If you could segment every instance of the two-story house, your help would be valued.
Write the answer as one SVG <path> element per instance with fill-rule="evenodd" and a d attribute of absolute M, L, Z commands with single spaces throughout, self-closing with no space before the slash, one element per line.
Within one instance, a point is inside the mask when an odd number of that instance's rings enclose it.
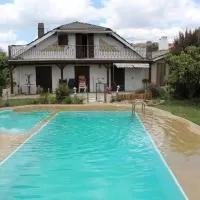
<path fill-rule="evenodd" d="M 105 83 L 109 87 L 115 88 L 118 84 L 121 91 L 133 91 L 143 88 L 142 80 L 145 78 L 149 78 L 150 73 L 149 66 L 150 60 L 146 58 L 146 53 L 141 49 L 136 49 L 130 44 L 111 29 L 91 24 L 76 22 L 71 23 L 60 26 L 46 33 L 44 31 L 44 23 L 38 23 L 38 38 L 27 45 L 13 45 L 9 46 L 9 65 L 12 70 L 11 89 L 14 93 L 26 93 L 35 94 L 38 87 L 42 87 L 45 90 L 55 91 L 58 86 L 60 81 L 66 81 L 66 83 L 70 83 L 77 87 L 78 78 L 83 75 L 86 79 L 88 91 L 92 92 L 96 92 L 96 83 L 101 82 Z"/>

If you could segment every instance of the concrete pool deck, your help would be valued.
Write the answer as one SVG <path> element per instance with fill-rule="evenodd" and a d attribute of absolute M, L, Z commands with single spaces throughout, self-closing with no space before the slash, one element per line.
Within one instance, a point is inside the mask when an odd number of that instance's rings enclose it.
<path fill-rule="evenodd" d="M 141 113 L 141 109 L 138 105 L 137 112 L 143 122 L 145 127 L 151 135 L 170 168 L 171 168 L 174 174 L 183 188 L 189 199 L 194 200 L 200 200 L 200 126 L 180 117 L 175 116 L 166 111 L 151 107 L 146 107 L 145 113 Z M 49 120 L 54 116 L 56 112 L 61 111 L 71 111 L 75 110 L 90 111 L 99 111 L 103 110 L 110 111 L 131 111 L 131 104 L 114 103 L 112 104 L 97 104 L 75 105 L 40 105 L 24 106 L 8 108 L 18 112 L 35 111 L 51 111 L 52 115 L 44 120 L 28 133 L 23 135 L 9 135 L 2 133 L 0 135 L 0 161 L 4 159 L 12 152 L 29 137 L 40 128 Z"/>

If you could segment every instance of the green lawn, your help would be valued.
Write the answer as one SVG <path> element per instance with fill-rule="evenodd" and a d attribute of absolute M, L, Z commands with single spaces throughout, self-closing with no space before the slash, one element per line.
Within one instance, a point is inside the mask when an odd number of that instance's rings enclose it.
<path fill-rule="evenodd" d="M 157 105 L 154 107 L 160 108 L 160 109 L 168 111 L 175 115 L 185 118 L 199 125 L 200 125 L 200 105 L 199 103 L 197 104 L 193 102 L 189 101 L 184 101 L 174 100 L 170 100 L 172 101 L 167 101 L 163 104 L 161 105 Z"/>
<path fill-rule="evenodd" d="M 39 100 L 37 99 L 11 99 L 7 101 L 5 100 L 0 100 L 0 107 L 4 107 L 15 106 L 19 106 L 26 105 L 35 104 L 39 102 Z"/>

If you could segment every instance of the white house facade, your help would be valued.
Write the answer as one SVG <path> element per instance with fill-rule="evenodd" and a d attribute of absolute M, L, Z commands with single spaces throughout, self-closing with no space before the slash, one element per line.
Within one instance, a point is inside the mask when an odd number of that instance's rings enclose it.
<path fill-rule="evenodd" d="M 77 81 L 78 77 L 82 76 L 86 77 L 87 83 L 87 88 L 89 92 L 96 92 L 96 83 L 103 83 L 114 90 L 118 84 L 121 91 L 135 91 L 143 88 L 142 79 L 149 79 L 149 66 L 150 60 L 145 57 L 141 54 L 140 49 L 135 49 L 124 39 L 110 29 L 99 26 L 78 22 L 74 22 L 54 29 L 44 34 L 44 23 L 38 23 L 38 38 L 34 41 L 24 46 L 14 45 L 9 46 L 9 64 L 12 69 L 12 92 L 16 94 L 36 94 L 38 90 L 38 87 L 54 92 L 60 82 L 66 82 L 71 87 L 77 86 Z M 101 90 L 104 90 L 103 86 L 101 85 Z"/>

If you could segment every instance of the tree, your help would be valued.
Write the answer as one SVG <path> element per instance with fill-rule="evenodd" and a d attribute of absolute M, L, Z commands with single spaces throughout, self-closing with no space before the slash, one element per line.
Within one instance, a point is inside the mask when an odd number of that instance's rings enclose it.
<path fill-rule="evenodd" d="M 0 53 L 0 93 L 2 92 L 2 88 L 6 85 L 9 74 L 7 59 L 6 53 L 1 50 Z"/>
<path fill-rule="evenodd" d="M 175 54 L 180 54 L 182 50 L 183 51 L 189 46 L 193 46 L 200 47 L 200 28 L 195 29 L 194 31 L 190 30 L 186 30 L 185 33 L 181 32 L 179 32 L 179 35 L 176 39 L 175 37 L 173 48 L 171 50 L 172 53 Z"/>
<path fill-rule="evenodd" d="M 168 56 L 167 60 L 169 64 L 170 68 L 170 74 L 169 72 L 168 82 L 174 90 L 176 96 L 180 98 L 189 98 L 200 97 L 200 47 L 192 46 L 188 46 L 190 47 L 187 47 L 178 54 L 174 54 L 172 53 Z"/>
<path fill-rule="evenodd" d="M 147 51 L 150 52 L 157 51 L 158 49 L 158 43 L 157 42 L 147 41 L 146 43 L 147 47 Z"/>

